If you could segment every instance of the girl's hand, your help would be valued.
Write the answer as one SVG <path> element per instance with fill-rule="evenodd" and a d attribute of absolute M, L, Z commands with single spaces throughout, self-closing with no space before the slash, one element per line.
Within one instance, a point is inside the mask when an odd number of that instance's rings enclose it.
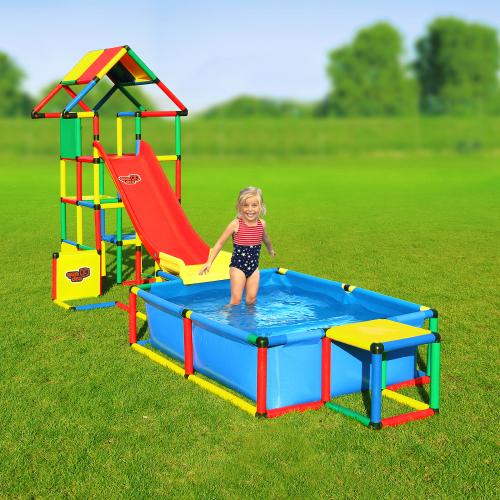
<path fill-rule="evenodd" d="M 269 254 L 273 257 L 277 256 L 276 255 L 276 251 L 275 253 L 274 249 L 271 249 L 269 252 Z"/>
<path fill-rule="evenodd" d="M 203 275 L 208 273 L 210 271 L 211 265 L 212 264 L 209 264 L 205 263 L 202 267 L 199 272 L 199 275 Z"/>

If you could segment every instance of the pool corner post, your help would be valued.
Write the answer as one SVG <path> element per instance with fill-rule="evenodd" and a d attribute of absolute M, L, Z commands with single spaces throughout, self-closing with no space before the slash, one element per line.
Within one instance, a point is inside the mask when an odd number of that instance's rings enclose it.
<path fill-rule="evenodd" d="M 194 374 L 193 357 L 193 350 L 192 327 L 192 321 L 190 318 L 192 311 L 185 309 L 182 312 L 183 322 L 184 344 L 184 377 L 188 379 L 190 375 Z"/>
<path fill-rule="evenodd" d="M 382 360 L 384 349 L 383 343 L 373 343 L 370 348 L 371 356 L 371 381 L 370 386 L 371 398 L 370 421 L 369 426 L 376 431 L 382 428 L 381 417 L 381 408 L 382 400 L 381 402 L 382 384 Z"/>
<path fill-rule="evenodd" d="M 439 333 L 435 333 L 436 340 L 430 344 L 430 354 L 431 372 L 432 372 L 430 384 L 430 407 L 435 413 L 439 413 L 440 401 L 440 356 L 441 338 Z"/>
<path fill-rule="evenodd" d="M 322 346 L 322 351 L 321 388 L 321 399 L 323 403 L 329 402 L 331 398 L 331 341 L 326 335 L 321 340 Z"/>
<path fill-rule="evenodd" d="M 438 334 L 439 330 L 439 321 L 438 319 L 439 315 L 437 309 L 431 309 L 433 316 L 429 318 L 429 329 L 433 333 Z M 427 363 L 426 370 L 427 376 L 431 377 L 432 365 L 431 358 L 432 342 L 427 345 Z"/>
<path fill-rule="evenodd" d="M 267 417 L 267 350 L 269 343 L 268 337 L 258 337 L 254 340 L 257 347 L 257 378 L 256 417 Z"/>

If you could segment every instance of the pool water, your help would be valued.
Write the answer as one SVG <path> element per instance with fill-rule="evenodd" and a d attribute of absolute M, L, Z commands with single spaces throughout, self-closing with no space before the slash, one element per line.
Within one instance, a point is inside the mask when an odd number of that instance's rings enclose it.
<path fill-rule="evenodd" d="M 278 289 L 271 287 L 265 287 L 260 289 L 256 304 L 249 306 L 245 304 L 234 306 L 228 305 L 229 295 L 228 290 L 215 290 L 197 291 L 188 296 L 184 295 L 168 297 L 169 301 L 200 313 L 212 320 L 232 326 L 262 336 L 267 336 L 283 331 L 289 332 L 301 331 L 381 318 L 380 312 L 375 312 L 357 304 L 342 303 L 325 294 L 301 290 L 294 287 L 290 289 Z"/>

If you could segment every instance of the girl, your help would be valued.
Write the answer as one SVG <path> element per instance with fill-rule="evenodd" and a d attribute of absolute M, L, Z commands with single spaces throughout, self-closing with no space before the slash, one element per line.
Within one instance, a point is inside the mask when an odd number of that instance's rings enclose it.
<path fill-rule="evenodd" d="M 246 304 L 255 304 L 259 286 L 259 271 L 258 266 L 261 247 L 263 241 L 270 255 L 274 257 L 275 253 L 266 230 L 265 221 L 259 218 L 266 212 L 261 189 L 249 187 L 240 191 L 236 206 L 237 210 L 237 218 L 230 222 L 212 249 L 206 262 L 201 269 L 199 274 L 208 273 L 213 262 L 231 234 L 234 247 L 230 265 L 231 306 L 240 304 L 244 289 L 246 291 Z"/>

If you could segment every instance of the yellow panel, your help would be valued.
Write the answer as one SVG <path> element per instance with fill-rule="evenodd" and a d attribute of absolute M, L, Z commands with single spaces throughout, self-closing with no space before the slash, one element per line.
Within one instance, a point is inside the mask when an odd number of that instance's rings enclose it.
<path fill-rule="evenodd" d="M 77 80 L 97 59 L 104 51 L 103 49 L 88 52 L 70 71 L 63 79 L 62 81 L 68 81 Z"/>
<path fill-rule="evenodd" d="M 79 251 L 76 246 L 69 244 L 70 243 L 61 242 L 61 252 L 59 253 L 78 253 Z"/>
<path fill-rule="evenodd" d="M 83 298 L 96 297 L 100 295 L 100 257 L 96 250 L 89 250 L 70 252 L 61 251 L 57 260 L 57 298 L 59 301 L 80 299 Z"/>
<path fill-rule="evenodd" d="M 191 284 L 209 282 L 229 279 L 229 266 L 231 259 L 231 253 L 222 251 L 217 256 L 211 267 L 210 272 L 204 275 L 198 275 L 203 264 L 193 265 L 187 265 L 180 259 L 160 252 L 160 267 L 167 272 L 178 275 L 186 285 Z"/>
<path fill-rule="evenodd" d="M 396 322 L 384 319 L 378 319 L 369 321 L 333 327 L 326 331 L 326 336 L 334 340 L 366 350 L 370 350 L 371 343 L 382 343 L 397 340 L 416 337 L 431 333 L 430 331 Z"/>

